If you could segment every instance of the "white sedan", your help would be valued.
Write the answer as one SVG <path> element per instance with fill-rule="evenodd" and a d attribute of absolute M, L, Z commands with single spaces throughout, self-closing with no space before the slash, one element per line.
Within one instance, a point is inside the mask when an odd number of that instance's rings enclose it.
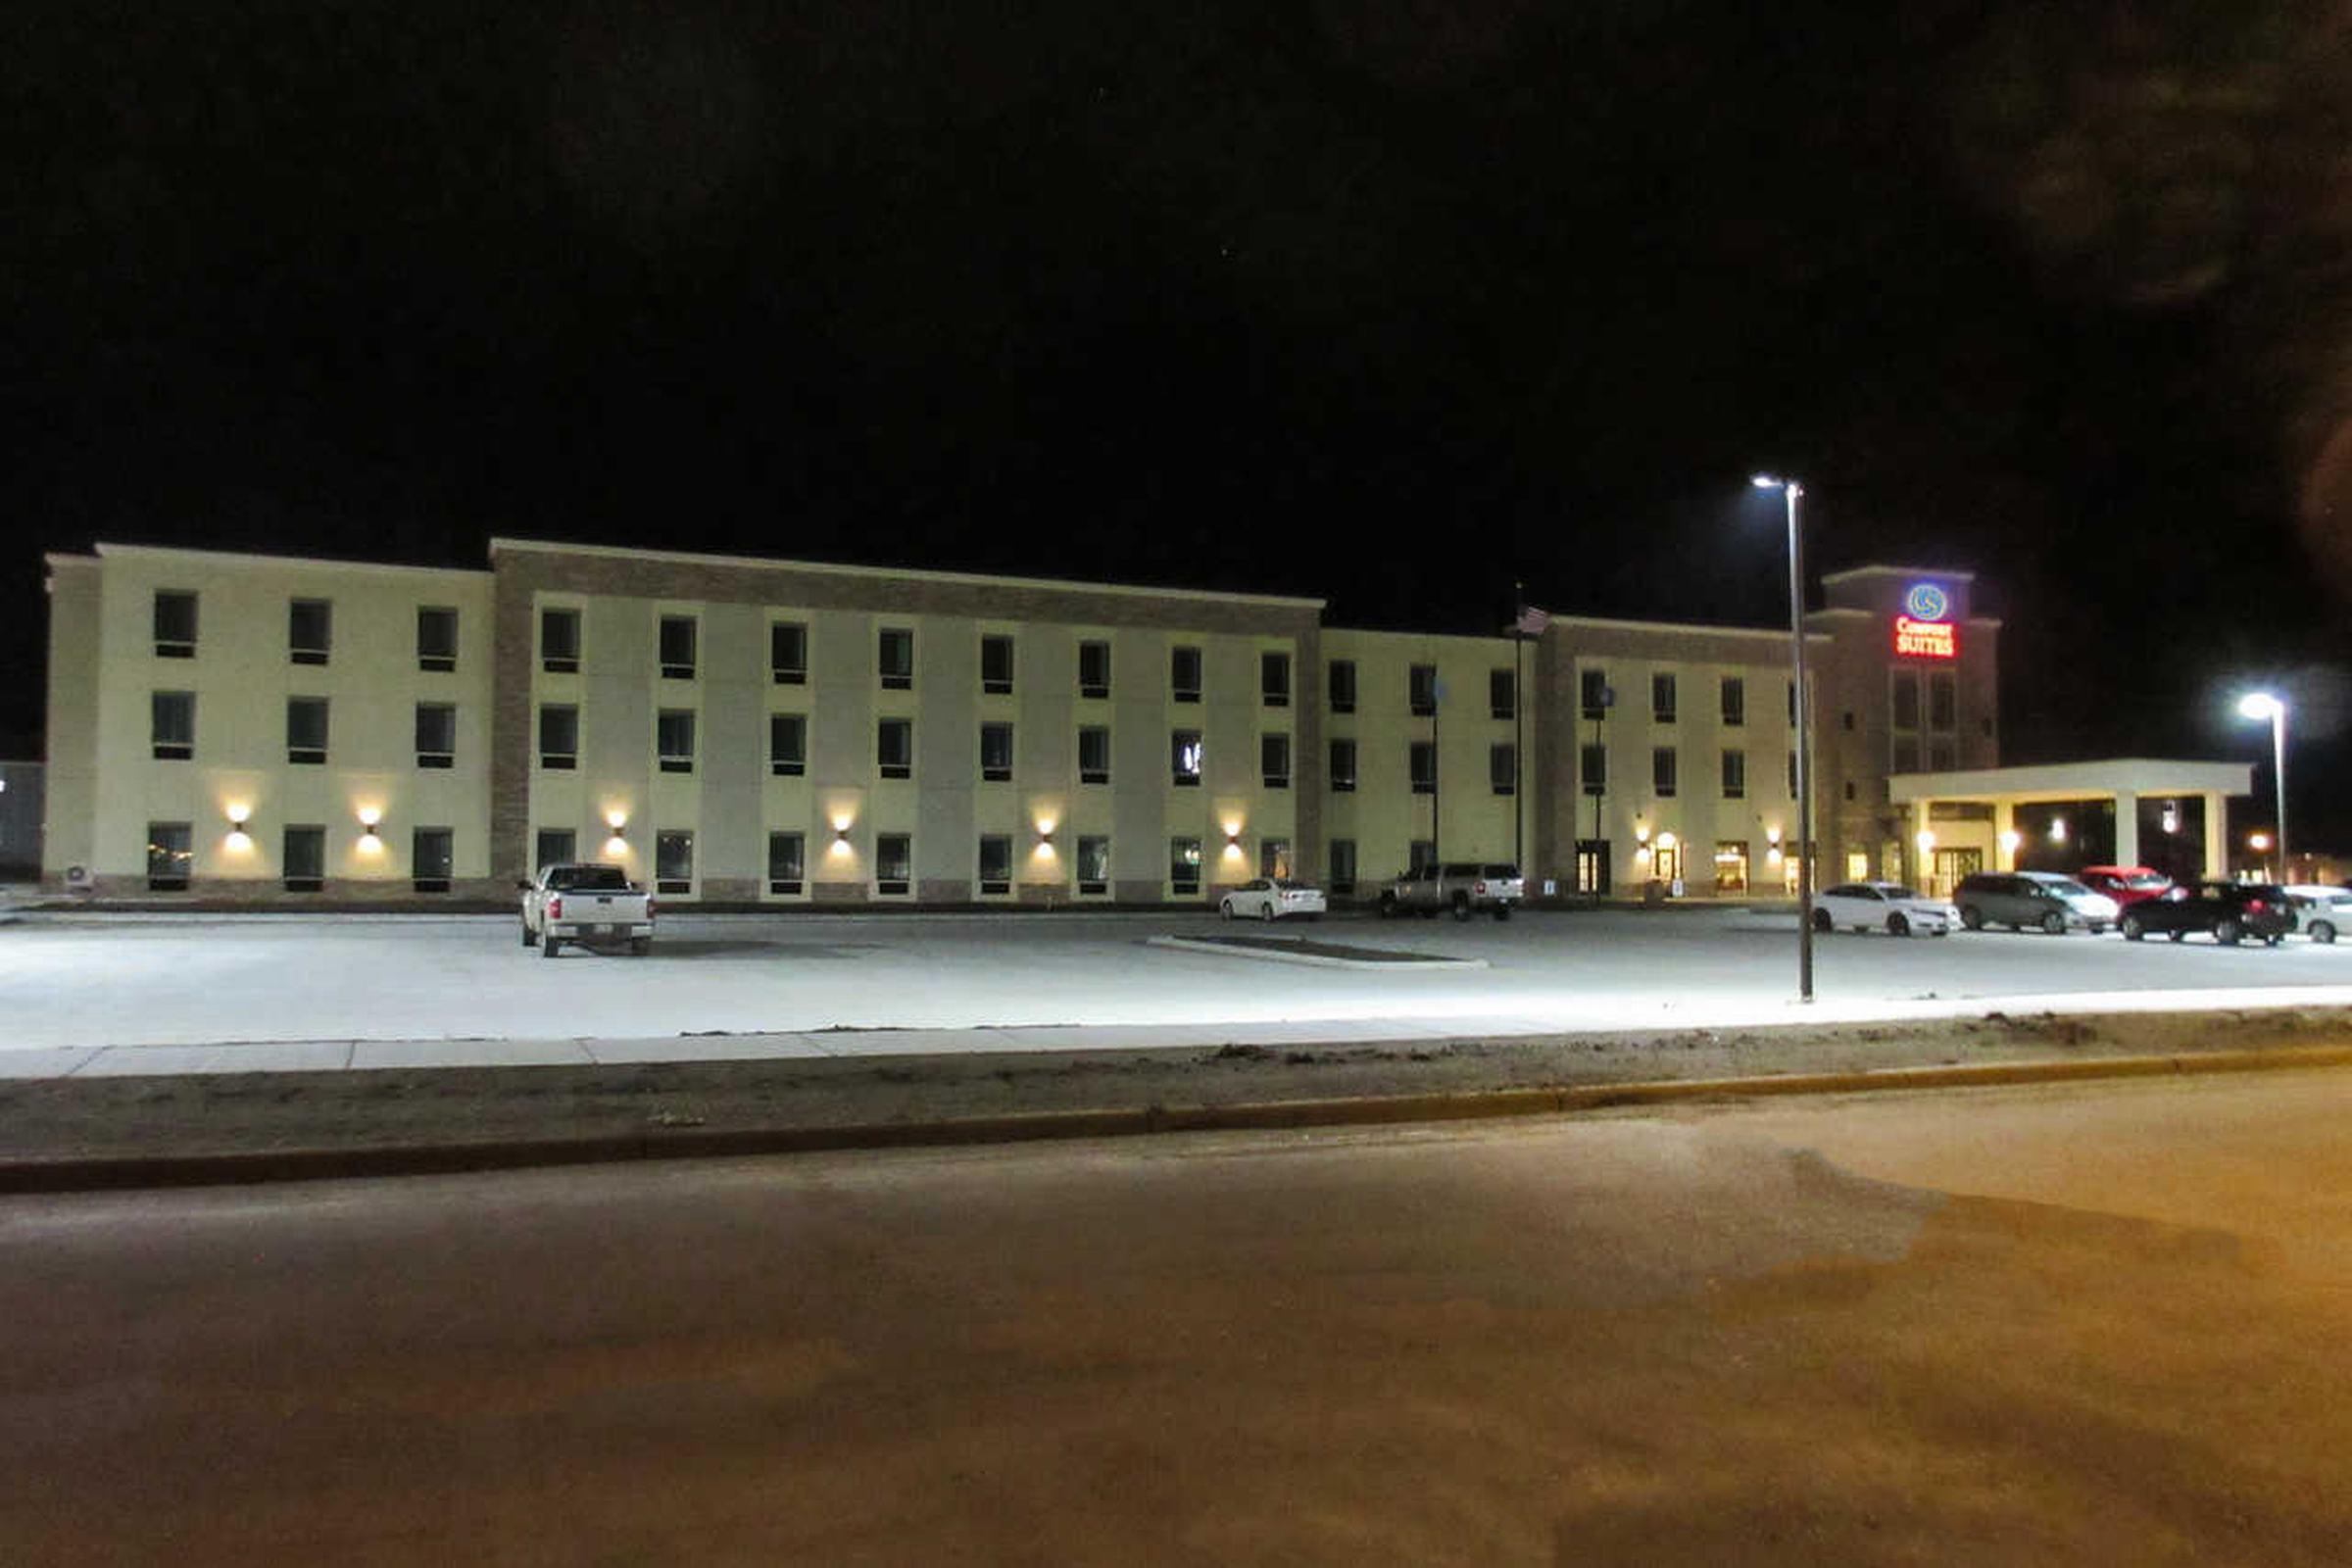
<path fill-rule="evenodd" d="M 1326 899 L 1323 891 L 1304 883 L 1291 880 L 1258 878 L 1245 884 L 1224 896 L 1219 905 L 1220 915 L 1227 920 L 1247 915 L 1267 921 L 1286 916 L 1297 915 L 1312 920 L 1326 911 Z"/>
<path fill-rule="evenodd" d="M 1827 932 L 1843 927 L 1859 931 L 1884 930 L 1897 937 L 1919 932 L 1943 936 L 1961 924 L 1958 909 L 1947 903 L 1926 897 L 1900 884 L 1888 882 L 1860 882 L 1832 887 L 1815 895 L 1813 919 L 1816 930 Z"/>

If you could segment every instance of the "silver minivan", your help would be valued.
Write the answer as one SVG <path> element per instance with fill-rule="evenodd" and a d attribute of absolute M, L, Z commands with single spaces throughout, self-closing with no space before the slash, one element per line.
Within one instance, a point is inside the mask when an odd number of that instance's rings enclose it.
<path fill-rule="evenodd" d="M 1964 927 L 1974 932 L 1992 924 L 2061 934 L 2072 927 L 2102 933 L 2117 921 L 2120 911 L 2116 902 L 2070 877 L 2048 872 L 1979 873 L 1964 878 L 1953 896 Z"/>

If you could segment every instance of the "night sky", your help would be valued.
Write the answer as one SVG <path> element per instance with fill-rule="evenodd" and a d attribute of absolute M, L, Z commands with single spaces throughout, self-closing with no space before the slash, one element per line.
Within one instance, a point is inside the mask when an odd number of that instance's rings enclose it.
<path fill-rule="evenodd" d="M 0 746 L 37 756 L 45 632 L 37 553 L 104 538 L 480 565 L 491 533 L 1324 596 L 1341 624 L 1488 631 L 1508 617 L 1514 579 L 1551 610 L 1674 619 L 1785 620 L 1777 504 L 1744 484 L 1759 466 L 1805 477 L 1815 571 L 1883 560 L 1976 568 L 1984 609 L 2003 615 L 2007 760 L 2127 755 L 2267 758 L 2267 731 L 2229 715 L 2235 690 L 2274 681 L 2296 703 L 2291 777 L 2300 845 L 2352 849 L 2352 42 L 2322 3 L 1761 5 L 1714 0 L 927 5 L 17 4 L 1 26 L 0 377 L 12 550 Z"/>

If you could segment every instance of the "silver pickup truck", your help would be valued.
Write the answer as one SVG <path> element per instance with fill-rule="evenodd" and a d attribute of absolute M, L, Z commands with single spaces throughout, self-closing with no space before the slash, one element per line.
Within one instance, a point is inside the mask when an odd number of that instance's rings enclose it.
<path fill-rule="evenodd" d="M 554 958 L 564 945 L 616 948 L 624 945 L 633 956 L 644 956 L 650 951 L 655 919 L 655 898 L 629 880 L 623 866 L 603 863 L 559 863 L 542 867 L 535 881 L 516 884 L 521 894 L 521 942 L 524 947 L 538 946 L 544 957 Z"/>
<path fill-rule="evenodd" d="M 1457 919 L 1467 920 L 1475 912 L 1490 912 L 1498 920 L 1506 920 L 1524 897 L 1524 881 L 1517 865 L 1497 862 L 1450 862 L 1417 868 L 1396 877 L 1380 895 L 1377 907 L 1384 918 L 1412 911 L 1428 917 L 1449 909 Z"/>

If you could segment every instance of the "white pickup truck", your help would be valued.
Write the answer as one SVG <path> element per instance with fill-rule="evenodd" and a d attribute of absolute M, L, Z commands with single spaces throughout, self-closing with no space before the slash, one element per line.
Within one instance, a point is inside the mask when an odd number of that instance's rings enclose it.
<path fill-rule="evenodd" d="M 564 945 L 616 948 L 625 944 L 631 955 L 643 956 L 650 952 L 657 901 L 643 889 L 629 881 L 623 866 L 602 863 L 559 863 L 542 867 L 535 881 L 516 884 L 521 894 L 521 942 L 524 947 L 539 946 L 543 957 L 554 958 Z"/>
<path fill-rule="evenodd" d="M 1507 920 L 1524 896 L 1524 881 L 1517 865 L 1505 863 L 1449 863 L 1423 866 L 1396 876 L 1379 897 L 1378 909 L 1383 918 L 1412 911 L 1427 916 L 1448 909 L 1458 919 L 1467 920 L 1476 912 L 1491 912 L 1496 920 Z"/>

